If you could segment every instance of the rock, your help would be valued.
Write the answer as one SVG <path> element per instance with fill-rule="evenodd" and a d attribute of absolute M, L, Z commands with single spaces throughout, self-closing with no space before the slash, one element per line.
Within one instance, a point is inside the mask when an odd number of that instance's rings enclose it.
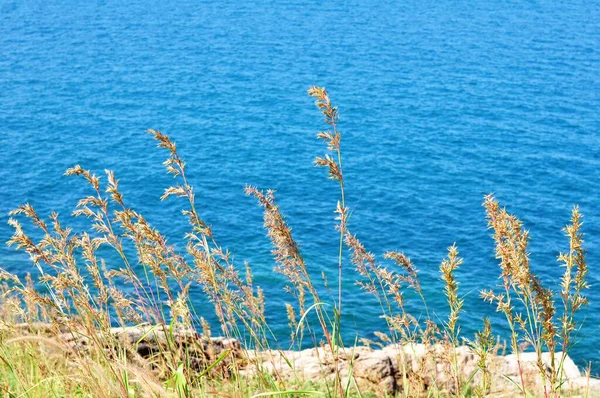
<path fill-rule="evenodd" d="M 366 355 L 364 354 L 356 359 L 353 364 L 353 373 L 355 378 L 359 379 L 363 379 L 378 387 L 378 389 L 387 394 L 393 394 L 396 390 L 396 372 L 391 359 L 387 353 L 380 351 L 374 351 Z"/>
<path fill-rule="evenodd" d="M 294 361 L 294 369 L 296 374 L 303 376 L 308 380 L 317 381 L 322 378 L 326 377 L 334 373 L 334 369 L 331 365 L 324 363 L 318 356 L 314 355 L 311 356 L 305 355 L 298 358 Z"/>
<path fill-rule="evenodd" d="M 251 378 L 259 372 L 272 374 L 275 379 L 296 381 L 333 382 L 338 371 L 343 383 L 347 383 L 352 378 L 363 391 L 375 392 L 378 396 L 393 395 L 401 392 L 407 379 L 410 385 L 409 395 L 426 394 L 429 387 L 434 386 L 445 393 L 456 392 L 454 372 L 455 360 L 462 382 L 469 379 L 474 387 L 482 380 L 476 357 L 467 346 L 453 347 L 447 344 L 391 344 L 376 350 L 363 346 L 341 349 L 335 356 L 328 347 L 309 348 L 301 351 L 281 350 L 244 350 L 238 340 L 225 338 L 208 338 L 191 329 L 164 330 L 162 326 L 144 325 L 112 328 L 105 336 L 87 336 L 85 331 L 60 330 L 44 324 L 21 324 L 9 330 L 24 334 L 42 334 L 59 340 L 73 351 L 86 352 L 91 349 L 97 349 L 98 340 L 109 356 L 123 349 L 132 363 L 140 367 L 151 369 L 155 360 L 166 352 L 173 353 L 173 344 L 186 355 L 194 370 L 200 372 L 210 365 L 227 349 L 231 352 L 215 370 L 228 374 L 234 361 L 241 376 Z M 487 364 L 492 373 L 492 396 L 502 396 L 518 393 L 518 388 L 507 377 L 519 383 L 519 368 L 516 355 L 497 356 L 490 353 Z M 590 392 L 600 395 L 600 379 L 584 377 L 568 354 L 564 359 L 562 376 L 564 381 L 563 389 L 579 394 Z M 528 389 L 540 392 L 543 388 L 540 379 L 536 352 L 519 353 L 519 358 Z M 545 370 L 550 371 L 551 358 L 549 353 L 542 353 L 542 363 Z M 557 363 L 563 356 L 559 351 L 555 356 Z"/>
<path fill-rule="evenodd" d="M 524 353 L 520 353 L 517 361 L 517 355 L 515 354 L 506 355 L 504 358 L 504 363 L 501 372 L 507 375 L 519 376 L 519 372 L 518 359 L 521 363 L 521 366 L 525 372 L 538 372 L 538 355 L 534 352 L 528 352 Z M 567 380 L 581 377 L 581 372 L 571 358 L 567 355 L 564 359 L 562 377 Z M 551 357 L 549 352 L 543 352 L 541 358 L 546 372 L 550 372 L 551 368 Z M 556 362 L 555 366 L 557 367 L 558 363 L 561 359 L 563 354 L 562 352 L 557 352 L 554 357 Z"/>
<path fill-rule="evenodd" d="M 589 389 L 589 391 L 593 391 L 597 393 L 600 392 L 600 379 L 590 378 L 584 376 L 580 376 L 582 377 L 574 378 L 568 381 L 568 389 L 573 390 L 585 390 Z"/>

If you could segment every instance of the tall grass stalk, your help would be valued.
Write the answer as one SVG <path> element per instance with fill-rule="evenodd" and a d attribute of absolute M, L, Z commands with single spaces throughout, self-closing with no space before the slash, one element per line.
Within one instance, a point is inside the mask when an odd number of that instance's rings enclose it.
<path fill-rule="evenodd" d="M 458 250 L 455 244 L 448 249 L 448 258 L 443 261 L 440 267 L 440 271 L 445 285 L 445 293 L 450 311 L 448 319 L 445 323 L 445 332 L 446 338 L 450 343 L 455 391 L 461 392 L 461 384 L 457 354 L 455 349 L 459 344 L 460 327 L 458 326 L 459 314 L 463 306 L 464 300 L 458 297 L 458 283 L 454 274 L 457 268 L 462 264 L 463 260 L 458 257 Z"/>
<path fill-rule="evenodd" d="M 342 309 L 343 275 L 343 247 L 348 215 L 348 210 L 345 204 L 345 194 L 343 172 L 341 150 L 341 135 L 337 128 L 339 117 L 337 107 L 332 106 L 328 95 L 325 89 L 314 86 L 309 89 L 308 94 L 316 99 L 316 104 L 323 114 L 325 123 L 331 126 L 332 131 L 319 132 L 317 137 L 326 143 L 328 150 L 336 154 L 337 158 L 335 161 L 329 154 L 324 157 L 317 157 L 315 161 L 315 166 L 328 168 L 329 178 L 339 181 L 341 198 L 336 207 L 337 219 L 339 223 L 336 227 L 339 231 L 338 272 L 338 290 L 337 317 L 341 318 Z"/>

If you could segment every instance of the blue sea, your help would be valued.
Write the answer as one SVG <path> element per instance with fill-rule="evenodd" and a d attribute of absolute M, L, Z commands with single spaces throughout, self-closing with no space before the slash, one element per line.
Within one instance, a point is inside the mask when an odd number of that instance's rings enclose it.
<path fill-rule="evenodd" d="M 272 270 L 274 265 L 259 206 L 242 192 L 246 183 L 273 189 L 317 281 L 322 270 L 328 275 L 332 301 L 335 295 L 338 245 L 334 211 L 339 194 L 335 182 L 311 162 L 326 150 L 314 135 L 325 126 L 306 89 L 312 85 L 325 86 L 339 109 L 348 204 L 352 211 L 350 226 L 369 250 L 380 256 L 387 250 L 405 251 L 420 271 L 423 287 L 435 319 L 443 320 L 447 313 L 437 267 L 455 241 L 465 262 L 457 273 L 465 303 L 460 330 L 466 338 L 482 326 L 482 316 L 491 316 L 494 330 L 506 337 L 505 319 L 479 297 L 479 290 L 498 284 L 499 267 L 481 203 L 484 195 L 492 192 L 509 211 L 519 216 L 530 231 L 532 268 L 555 293 L 563 270 L 555 258 L 569 247 L 563 230 L 576 203 L 582 210 L 591 290 L 573 356 L 582 367 L 590 360 L 600 370 L 600 195 L 600 3 L 592 1 L 405 1 L 401 2 L 195 1 L 0 1 L 0 9 L 0 239 L 9 240 L 8 211 L 30 201 L 43 216 L 58 210 L 65 225 L 73 222 L 69 213 L 90 190 L 81 179 L 63 176 L 64 171 L 77 163 L 100 174 L 114 169 L 127 202 L 163 232 L 178 249 L 184 250 L 185 218 L 179 214 L 184 203 L 175 199 L 159 202 L 163 190 L 174 182 L 161 165 L 166 156 L 144 131 L 149 128 L 159 129 L 175 139 L 196 190 L 200 213 L 213 228 L 217 241 L 229 250 L 240 269 L 247 260 L 266 294 L 268 316 L 283 342 L 288 332 L 283 304 L 294 299 L 283 291 L 286 281 Z M 384 328 L 376 304 L 352 284 L 356 277 L 349 262 L 345 264 L 344 333 L 350 342 Z M 26 254 L 1 245 L 0 265 L 21 275 L 34 271 Z M 197 287 L 192 287 L 193 300 L 199 313 L 214 321 L 213 310 Z M 419 301 L 408 293 L 413 313 L 423 313 Z M 116 258 L 109 257 L 108 267 L 122 267 Z"/>

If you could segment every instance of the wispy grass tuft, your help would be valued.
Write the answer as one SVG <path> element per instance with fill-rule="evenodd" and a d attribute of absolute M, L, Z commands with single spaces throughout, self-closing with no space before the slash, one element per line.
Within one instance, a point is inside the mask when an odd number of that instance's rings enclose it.
<path fill-rule="evenodd" d="M 88 191 L 75 207 L 73 216 L 87 219 L 88 228 L 79 232 L 63 224 L 64 218 L 53 212 L 46 220 L 28 203 L 11 212 L 9 223 L 14 231 L 7 244 L 28 254 L 37 274 L 23 277 L 0 269 L 0 396 L 90 396 L 112 397 L 163 396 L 300 396 L 367 397 L 386 393 L 407 396 L 486 396 L 491 393 L 515 393 L 512 384 L 501 384 L 505 376 L 497 365 L 498 338 L 493 335 L 491 320 L 483 319 L 483 329 L 470 340 L 461 334 L 463 303 L 457 270 L 464 265 L 454 244 L 440 264 L 441 285 L 448 304 L 448 316 L 439 317 L 429 309 L 416 265 L 401 251 L 386 251 L 381 257 L 367 250 L 351 228 L 344 181 L 338 111 L 324 88 L 312 87 L 307 93 L 313 97 L 328 129 L 316 135 L 326 144 L 327 154 L 314 160 L 339 186 L 339 199 L 333 208 L 339 238 L 337 254 L 337 298 L 327 301 L 328 281 L 315 278 L 315 265 L 306 261 L 273 192 L 246 185 L 245 193 L 255 198 L 262 209 L 266 233 L 271 242 L 276 272 L 288 281 L 285 290 L 292 298 L 277 317 L 278 324 L 288 323 L 292 351 L 283 348 L 270 326 L 265 307 L 272 300 L 254 280 L 251 264 L 235 264 L 229 251 L 221 246 L 196 205 L 196 193 L 188 179 L 186 164 L 179 154 L 175 142 L 158 130 L 147 131 L 166 154 L 165 169 L 175 179 L 159 200 L 178 200 L 189 227 L 181 243 L 173 244 L 128 203 L 113 172 L 106 169 L 101 177 L 77 164 L 65 174 L 83 179 Z M 499 285 L 481 293 L 483 299 L 496 305 L 510 328 L 510 348 L 517 358 L 518 380 L 511 380 L 522 394 L 541 394 L 558 397 L 566 391 L 565 365 L 579 326 L 578 315 L 587 304 L 588 268 L 583 247 L 582 216 L 575 206 L 570 224 L 565 228 L 570 248 L 557 259 L 565 269 L 556 295 L 532 272 L 528 250 L 529 232 L 490 195 L 483 200 L 488 222 L 493 233 L 500 270 Z M 377 341 L 362 339 L 367 344 L 380 347 L 388 359 L 365 366 L 365 347 L 345 347 L 342 337 L 357 332 L 341 322 L 344 295 L 348 293 L 342 281 L 352 275 L 346 263 L 348 254 L 359 290 L 377 301 L 386 330 L 373 332 Z M 212 324 L 196 314 L 191 298 L 192 289 L 200 290 L 213 306 L 216 321 Z M 310 379 L 301 365 L 305 352 L 307 339 L 320 367 Z M 523 360 L 525 347 L 536 354 L 536 373 L 531 376 Z M 375 382 L 373 374 L 384 363 L 393 371 Z M 466 375 L 466 350 L 477 358 L 472 371 Z M 420 307 L 422 312 L 414 316 L 407 309 Z"/>

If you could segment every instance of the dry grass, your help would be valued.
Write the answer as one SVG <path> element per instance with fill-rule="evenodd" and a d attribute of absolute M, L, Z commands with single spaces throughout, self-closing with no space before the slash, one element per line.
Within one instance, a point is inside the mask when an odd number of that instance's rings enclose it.
<path fill-rule="evenodd" d="M 13 211 L 9 222 L 15 231 L 8 244 L 27 253 L 40 274 L 37 282 L 0 270 L 0 280 L 4 281 L 0 311 L 0 396 L 199 396 L 303 395 L 321 393 L 330 396 L 369 396 L 367 392 L 344 380 L 338 365 L 345 351 L 342 342 L 343 273 L 351 272 L 344 263 L 344 250 L 348 250 L 358 286 L 377 300 L 388 329 L 377 334 L 383 343 L 406 345 L 424 344 L 428 353 L 415 373 L 403 359 L 399 394 L 406 396 L 434 395 L 439 396 L 486 395 L 492 390 L 494 368 L 489 361 L 498 345 L 489 320 L 484 320 L 483 330 L 467 341 L 460 333 L 460 315 L 463 304 L 454 272 L 462 263 L 456 246 L 451 246 L 439 269 L 448 304 L 448 318 L 438 324 L 429 314 L 416 267 L 404 253 L 389 250 L 383 257 L 395 266 L 384 265 L 350 232 L 345 195 L 338 113 L 324 88 L 313 87 L 309 91 L 330 130 L 318 133 L 330 153 L 316 159 L 315 165 L 327 168 L 328 176 L 339 183 L 340 198 L 334 209 L 339 235 L 337 301 L 329 304 L 323 300 L 325 287 L 311 278 L 310 264 L 306 263 L 272 191 L 248 186 L 245 193 L 256 198 L 264 213 L 264 225 L 273 246 L 276 270 L 288 279 L 287 291 L 296 301 L 285 305 L 293 343 L 309 338 L 314 346 L 324 345 L 333 356 L 335 378 L 310 385 L 299 378 L 291 381 L 257 366 L 243 355 L 237 357 L 226 350 L 219 355 L 211 343 L 186 342 L 180 337 L 191 330 L 201 331 L 206 338 L 214 334 L 246 342 L 250 351 L 280 350 L 265 317 L 265 297 L 262 288 L 253 284 L 252 269 L 234 265 L 227 250 L 220 246 L 196 207 L 194 190 L 187 180 L 185 163 L 179 156 L 175 143 L 160 131 L 148 131 L 168 156 L 163 165 L 178 182 L 165 190 L 162 201 L 174 196 L 183 202 L 182 214 L 189 220 L 189 230 L 185 237 L 185 252 L 180 252 L 140 214 L 128 206 L 113 171 L 106 171 L 106 182 L 79 165 L 67 170 L 66 175 L 82 177 L 89 186 L 90 195 L 81 199 L 72 215 L 89 219 L 89 231 L 78 233 L 62 225 L 57 214 L 44 221 L 28 203 Z M 484 205 L 490 227 L 493 231 L 500 268 L 501 285 L 481 293 L 484 300 L 495 304 L 510 326 L 510 349 L 518 356 L 524 344 L 535 350 L 538 358 L 538 374 L 525 374 L 519 360 L 521 393 L 530 394 L 531 377 L 541 379 L 545 397 L 561 395 L 563 365 L 576 329 L 575 314 L 586 305 L 587 267 L 582 246 L 581 215 L 575 207 L 570 225 L 565 228 L 570 250 L 558 257 L 565 269 L 558 298 L 532 273 L 527 250 L 529 235 L 517 217 L 506 212 L 492 196 L 485 197 Z M 132 325 L 153 325 L 152 332 L 163 336 L 160 346 L 144 359 L 138 356 L 140 341 L 126 341 L 114 333 L 114 326 L 126 327 Z M 191 285 L 200 286 L 213 307 L 219 323 L 211 325 L 196 317 L 188 295 Z M 466 341 L 477 359 L 478 378 L 464 379 L 455 348 Z M 428 316 L 418 319 L 405 310 L 406 289 L 412 289 L 422 302 Z M 548 368 L 542 361 L 542 352 L 559 352 L 564 352 Z M 105 262 L 107 249 L 118 254 L 119 264 Z M 239 377 L 239 371 L 251 367 L 253 377 Z M 432 370 L 430 361 L 442 365 L 442 371 Z M 21 220 L 26 218 L 32 226 L 24 227 Z M 314 311 L 316 322 L 309 322 Z"/>

